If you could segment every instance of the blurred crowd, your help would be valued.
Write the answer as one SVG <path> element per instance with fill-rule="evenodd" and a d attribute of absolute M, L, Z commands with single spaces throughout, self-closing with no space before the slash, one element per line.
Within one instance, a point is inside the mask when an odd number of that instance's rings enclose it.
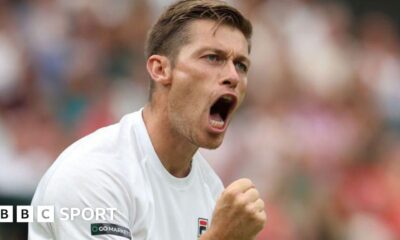
<path fill-rule="evenodd" d="M 221 148 L 215 151 L 201 150 L 226 184 L 240 177 L 249 177 L 254 181 L 265 200 L 269 221 L 258 240 L 400 240 L 400 39 L 397 25 L 383 13 L 371 12 L 355 17 L 348 6 L 335 1 L 301 0 L 232 0 L 252 21 L 254 28 L 248 91 L 245 102 L 232 123 Z M 98 128 L 115 122 L 125 114 L 139 109 L 147 100 L 149 78 L 145 70 L 144 45 L 147 31 L 161 10 L 172 0 L 0 0 L 0 204 L 29 203 L 39 179 L 62 150 L 74 141 Z M 0 239 L 26 239 L 25 233 L 21 233 L 19 228 L 5 228 L 0 226 Z"/>

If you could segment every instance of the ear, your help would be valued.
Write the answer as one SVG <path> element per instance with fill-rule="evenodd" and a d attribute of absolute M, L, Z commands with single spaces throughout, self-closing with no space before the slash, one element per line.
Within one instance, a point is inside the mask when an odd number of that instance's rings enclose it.
<path fill-rule="evenodd" d="M 171 83 L 171 73 L 172 71 L 170 61 L 166 56 L 157 55 L 153 55 L 148 58 L 147 63 L 147 69 L 152 79 L 157 83 L 159 83 L 165 86 L 170 85 Z"/>

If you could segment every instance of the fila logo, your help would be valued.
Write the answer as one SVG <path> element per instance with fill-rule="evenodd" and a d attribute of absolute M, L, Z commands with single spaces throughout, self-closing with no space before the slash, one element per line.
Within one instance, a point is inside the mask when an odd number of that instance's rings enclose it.
<path fill-rule="evenodd" d="M 199 237 L 207 230 L 208 226 L 208 219 L 203 218 L 199 218 L 198 221 L 198 237 Z"/>

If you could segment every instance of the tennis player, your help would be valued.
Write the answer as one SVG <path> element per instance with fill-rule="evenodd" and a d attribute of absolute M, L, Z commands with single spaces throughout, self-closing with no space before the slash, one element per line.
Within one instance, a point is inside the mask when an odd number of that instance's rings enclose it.
<path fill-rule="evenodd" d="M 54 206 L 54 222 L 40 222 L 36 215 L 34 222 L 29 224 L 29 240 L 55 239 L 62 240 L 99 239 L 170 240 L 253 240 L 262 229 L 266 220 L 264 204 L 252 182 L 247 179 L 240 179 L 224 188 L 221 181 L 198 151 L 199 147 L 214 149 L 220 146 L 232 117 L 244 98 L 247 84 L 247 74 L 250 64 L 249 55 L 252 30 L 251 23 L 236 9 L 219 0 L 182 0 L 168 7 L 149 32 L 146 49 L 147 69 L 152 80 L 149 102 L 141 110 L 124 116 L 119 123 L 98 130 L 73 144 L 62 153 L 40 182 L 32 202 L 33 207 Z M 68 219 L 65 208 L 94 209 L 102 215 L 95 217 L 88 211 Z M 114 207 L 116 211 L 102 211 Z"/>

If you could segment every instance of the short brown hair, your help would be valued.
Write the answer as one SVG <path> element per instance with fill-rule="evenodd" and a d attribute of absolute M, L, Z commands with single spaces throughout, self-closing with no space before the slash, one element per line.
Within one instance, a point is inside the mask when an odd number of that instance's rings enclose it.
<path fill-rule="evenodd" d="M 201 19 L 208 19 L 216 21 L 219 24 L 225 24 L 236 28 L 242 32 L 249 44 L 249 52 L 250 50 L 250 40 L 252 33 L 252 24 L 236 9 L 228 5 L 225 1 L 219 0 L 181 0 L 170 6 L 164 12 L 150 30 L 147 39 L 145 53 L 146 59 L 155 54 L 167 56 L 173 62 L 181 47 L 189 42 L 189 38 L 186 27 L 191 21 Z M 150 94 L 152 93 L 155 84 L 151 81 Z"/>

